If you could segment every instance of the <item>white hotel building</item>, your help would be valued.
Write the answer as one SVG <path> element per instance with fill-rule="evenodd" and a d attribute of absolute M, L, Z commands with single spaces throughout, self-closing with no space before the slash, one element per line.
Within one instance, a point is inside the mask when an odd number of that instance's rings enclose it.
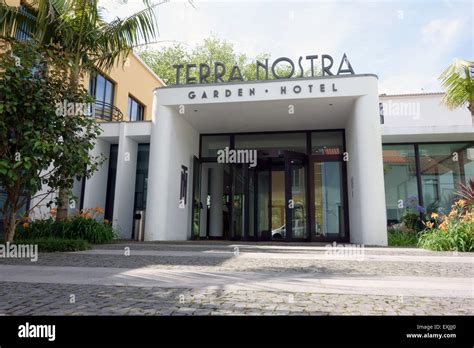
<path fill-rule="evenodd" d="M 147 241 L 189 240 L 193 239 L 317 241 L 348 242 L 369 245 L 387 245 L 387 225 L 399 222 L 405 210 L 422 206 L 426 213 L 449 206 L 460 183 L 465 183 L 474 176 L 474 129 L 469 111 L 465 109 L 449 110 L 441 102 L 442 94 L 379 95 L 377 75 L 345 75 L 265 81 L 185 85 L 157 88 L 154 93 L 153 117 L 151 121 L 102 123 L 103 132 L 97 142 L 95 152 L 108 155 L 108 159 L 94 177 L 74 187 L 82 208 L 101 206 L 123 239 L 142 238 Z M 255 166 L 244 163 L 221 163 L 217 161 L 218 151 L 225 149 L 256 150 L 257 162 Z"/>

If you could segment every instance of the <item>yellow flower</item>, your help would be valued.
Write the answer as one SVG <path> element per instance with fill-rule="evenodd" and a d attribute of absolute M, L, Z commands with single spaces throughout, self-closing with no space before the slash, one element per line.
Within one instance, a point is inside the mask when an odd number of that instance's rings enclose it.
<path fill-rule="evenodd" d="M 457 212 L 455 210 L 451 210 L 448 216 L 451 218 L 455 217 L 457 216 Z"/>
<path fill-rule="evenodd" d="M 422 223 L 429 229 L 432 229 L 434 225 L 434 223 L 429 221 L 425 222 Z"/>
<path fill-rule="evenodd" d="M 431 218 L 435 218 L 434 219 L 438 218 L 439 215 L 438 214 L 433 212 L 431 215 Z"/>
<path fill-rule="evenodd" d="M 463 199 L 459 199 L 455 204 L 461 207 L 463 207 L 466 203 L 467 202 Z"/>

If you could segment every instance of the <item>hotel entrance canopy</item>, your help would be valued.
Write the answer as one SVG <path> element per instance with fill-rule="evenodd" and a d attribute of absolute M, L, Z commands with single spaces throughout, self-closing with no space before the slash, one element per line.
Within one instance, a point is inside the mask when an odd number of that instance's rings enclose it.
<path fill-rule="evenodd" d="M 345 129 L 345 148 L 347 171 L 347 180 L 344 188 L 348 198 L 348 215 L 351 242 L 369 245 L 386 245 L 386 228 L 382 149 L 377 81 L 377 77 L 373 75 L 350 75 L 318 78 L 308 78 L 250 82 L 178 86 L 161 88 L 155 91 L 154 110 L 150 148 L 150 161 L 147 205 L 148 209 L 145 238 L 149 240 L 183 240 L 191 238 L 193 218 L 192 192 L 194 157 L 199 158 L 200 135 L 205 134 Z M 185 190 L 186 204 L 182 205 L 183 187 L 183 170 L 187 178 Z"/>

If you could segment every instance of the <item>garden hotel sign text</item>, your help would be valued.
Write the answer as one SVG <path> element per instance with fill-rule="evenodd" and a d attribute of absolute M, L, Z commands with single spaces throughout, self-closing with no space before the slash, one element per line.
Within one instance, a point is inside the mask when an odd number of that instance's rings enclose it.
<path fill-rule="evenodd" d="M 226 67 L 223 63 L 215 61 L 213 67 L 214 77 L 214 81 L 210 81 L 211 71 L 211 66 L 205 63 L 198 64 L 184 64 L 172 65 L 176 70 L 176 84 L 199 84 L 212 82 L 216 83 L 221 82 L 245 81 L 238 65 L 232 66 L 227 81 L 223 79 L 226 73 Z M 311 77 L 315 77 L 315 62 L 319 60 L 319 55 L 309 55 L 304 57 L 300 56 L 297 62 L 298 68 L 295 67 L 295 62 L 289 58 L 285 57 L 277 58 L 270 66 L 268 58 L 264 62 L 256 61 L 256 77 L 259 81 L 263 74 L 264 80 L 268 80 L 270 71 L 274 79 L 286 79 L 294 77 L 304 77 L 303 60 L 309 62 Z M 320 57 L 321 72 L 323 76 L 330 76 L 335 74 L 332 71 L 334 63 L 333 58 L 329 55 L 325 54 Z M 345 53 L 339 65 L 336 75 L 347 74 L 354 74 L 354 71 Z M 280 64 L 284 64 L 290 68 L 282 72 L 277 70 Z M 199 79 L 193 74 L 198 71 Z M 180 79 L 184 73 L 184 82 Z M 299 72 L 294 76 L 297 68 Z"/>

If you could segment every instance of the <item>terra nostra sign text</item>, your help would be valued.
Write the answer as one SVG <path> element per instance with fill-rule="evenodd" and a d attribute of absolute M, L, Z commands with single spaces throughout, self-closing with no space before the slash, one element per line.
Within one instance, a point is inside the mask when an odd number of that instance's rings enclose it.
<path fill-rule="evenodd" d="M 305 73 L 305 69 L 309 69 L 311 76 L 315 76 L 315 68 L 319 65 L 323 76 L 339 75 L 346 74 L 354 74 L 354 71 L 345 53 L 337 66 L 330 55 L 325 54 L 320 56 L 316 55 L 301 56 L 295 61 L 286 57 L 281 57 L 270 63 L 268 59 L 261 61 L 256 60 L 256 76 L 257 80 L 267 80 L 272 76 L 276 79 L 285 79 L 295 77 L 303 77 Z M 217 61 L 211 66 L 205 63 L 195 64 L 181 64 L 173 65 L 176 71 L 176 84 L 196 84 L 241 81 L 245 81 L 239 66 L 226 67 L 223 63 Z M 283 72 L 279 71 L 278 68 L 284 65 L 290 68 Z M 231 70 L 228 76 L 224 81 L 224 77 L 229 70 Z M 211 81 L 211 72 L 214 73 Z"/>

